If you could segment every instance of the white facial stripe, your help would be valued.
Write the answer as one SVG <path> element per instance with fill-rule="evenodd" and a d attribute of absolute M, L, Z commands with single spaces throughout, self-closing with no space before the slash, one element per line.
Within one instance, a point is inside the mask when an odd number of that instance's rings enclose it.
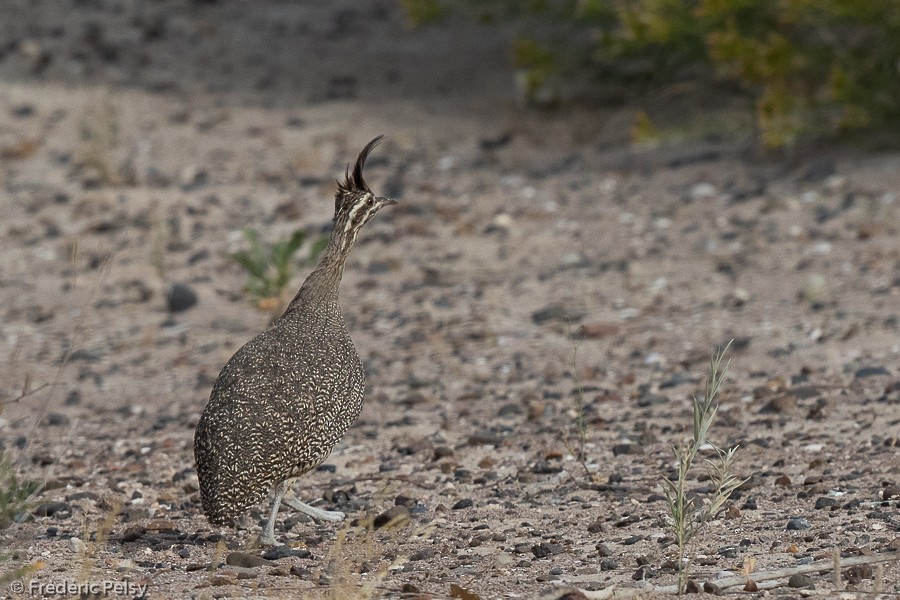
<path fill-rule="evenodd" d="M 352 227 L 356 216 L 361 210 L 365 210 L 368 208 L 366 204 L 367 199 L 371 197 L 372 193 L 368 193 L 360 198 L 352 208 L 347 217 L 344 228 L 345 234 Z"/>

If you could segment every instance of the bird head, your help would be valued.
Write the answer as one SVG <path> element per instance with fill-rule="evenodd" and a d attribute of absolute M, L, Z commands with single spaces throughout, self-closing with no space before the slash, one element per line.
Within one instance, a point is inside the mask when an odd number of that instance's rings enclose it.
<path fill-rule="evenodd" d="M 384 206 L 397 204 L 396 200 L 375 195 L 370 189 L 363 178 L 363 169 L 368 155 L 382 140 L 383 136 L 379 135 L 368 143 L 360 153 L 351 172 L 348 164 L 344 180 L 337 182 L 338 186 L 335 198 L 334 228 L 342 228 L 342 233 L 351 235 L 354 239 L 359 229 L 366 223 Z"/>

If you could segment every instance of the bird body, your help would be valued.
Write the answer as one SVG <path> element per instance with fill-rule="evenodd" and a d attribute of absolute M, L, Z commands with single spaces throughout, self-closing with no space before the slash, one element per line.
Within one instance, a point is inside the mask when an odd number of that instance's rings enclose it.
<path fill-rule="evenodd" d="M 338 300 L 338 289 L 345 261 L 360 229 L 383 205 L 396 204 L 393 200 L 374 196 L 362 180 L 362 167 L 369 152 L 381 138 L 373 139 L 360 154 L 353 172 L 337 188 L 333 231 L 318 266 L 308 277 L 281 317 L 268 329 L 250 340 L 231 357 L 217 378 L 195 434 L 195 455 L 204 511 L 211 523 L 227 525 L 276 487 L 276 501 L 261 540 L 274 544 L 273 529 L 278 507 L 291 481 L 324 461 L 362 410 L 366 374 L 345 325 Z M 329 513 L 286 498 L 284 503 L 320 518 L 336 520 L 341 513 Z"/>

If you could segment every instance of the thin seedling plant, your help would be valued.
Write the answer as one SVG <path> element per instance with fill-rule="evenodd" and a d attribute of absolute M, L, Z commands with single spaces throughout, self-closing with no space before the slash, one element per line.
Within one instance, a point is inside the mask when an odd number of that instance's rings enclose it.
<path fill-rule="evenodd" d="M 703 399 L 693 397 L 692 439 L 683 447 L 673 446 L 677 468 L 677 475 L 674 481 L 666 477 L 662 477 L 662 486 L 666 497 L 671 531 L 675 539 L 678 555 L 678 593 L 684 593 L 687 580 L 687 566 L 685 559 L 688 543 L 717 511 L 721 508 L 731 495 L 744 481 L 733 475 L 737 446 L 724 450 L 709 442 L 707 437 L 718 410 L 716 399 L 731 360 L 721 365 L 732 341 L 723 349 L 716 352 L 711 360 Z M 704 447 L 710 447 L 716 455 L 712 458 L 704 458 L 703 462 L 714 493 L 707 504 L 687 495 L 686 488 L 687 477 L 693 466 L 698 453 Z"/>

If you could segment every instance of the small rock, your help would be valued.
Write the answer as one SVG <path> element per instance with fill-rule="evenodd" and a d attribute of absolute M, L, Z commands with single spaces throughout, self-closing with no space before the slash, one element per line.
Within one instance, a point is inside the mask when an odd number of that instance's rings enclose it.
<path fill-rule="evenodd" d="M 809 576 L 802 574 L 794 574 L 789 578 L 788 583 L 788 587 L 795 588 L 805 588 L 814 586 L 813 580 Z"/>
<path fill-rule="evenodd" d="M 552 576 L 558 576 L 562 575 L 564 571 L 561 567 L 552 567 L 548 573 Z"/>
<path fill-rule="evenodd" d="M 563 469 L 562 465 L 552 464 L 545 460 L 538 460 L 533 464 L 531 471 L 536 474 L 553 474 L 561 472 Z"/>
<path fill-rule="evenodd" d="M 878 366 L 874 367 L 864 367 L 857 370 L 855 374 L 855 378 L 859 379 L 868 377 L 877 376 L 889 376 L 890 372 L 886 368 L 882 366 Z"/>
<path fill-rule="evenodd" d="M 612 452 L 614 456 L 625 455 L 643 454 L 642 448 L 638 444 L 624 443 L 620 444 L 616 444 L 612 446 Z"/>
<path fill-rule="evenodd" d="M 473 446 L 482 445 L 488 445 L 499 446 L 503 444 L 504 438 L 495 432 L 489 431 L 481 431 L 469 436 L 468 440 L 468 444 Z"/>
<path fill-rule="evenodd" d="M 472 507 L 474 503 L 471 499 L 466 498 L 458 501 L 450 507 L 451 509 L 456 510 Z"/>
<path fill-rule="evenodd" d="M 718 549 L 717 553 L 721 556 L 728 558 L 737 558 L 739 553 L 739 548 L 736 546 L 726 546 Z"/>
<path fill-rule="evenodd" d="M 717 595 L 722 595 L 722 589 L 710 581 L 705 581 L 703 585 L 703 591 L 710 594 Z"/>
<path fill-rule="evenodd" d="M 435 551 L 431 548 L 425 548 L 425 549 L 415 552 L 409 556 L 409 561 L 415 561 L 428 560 L 434 557 Z"/>
<path fill-rule="evenodd" d="M 811 526 L 807 519 L 800 517 L 791 517 L 787 523 L 786 528 L 788 530 L 805 530 L 810 528 Z"/>
<path fill-rule="evenodd" d="M 292 565 L 289 571 L 291 575 L 298 577 L 302 579 L 309 579 L 313 573 L 308 569 L 298 565 Z"/>
<path fill-rule="evenodd" d="M 69 504 L 64 502 L 46 502 L 48 503 L 43 503 L 34 508 L 33 513 L 38 516 L 50 516 L 59 515 L 61 518 L 64 513 L 71 513 L 71 508 Z"/>
<path fill-rule="evenodd" d="M 285 545 L 280 545 L 268 548 L 263 552 L 262 557 L 266 562 L 265 564 L 272 564 L 270 561 L 278 560 L 289 557 L 308 558 L 312 556 L 310 551 L 306 549 L 295 549 Z"/>
<path fill-rule="evenodd" d="M 182 283 L 177 283 L 172 285 L 166 297 L 168 309 L 172 313 L 185 311 L 197 304 L 198 299 L 195 291 L 189 285 Z"/>
<path fill-rule="evenodd" d="M 399 528 L 406 525 L 411 520 L 409 509 L 403 505 L 395 505 L 389 509 L 374 518 L 372 526 L 376 529 L 380 529 L 387 526 Z"/>
<path fill-rule="evenodd" d="M 124 532 L 122 536 L 122 542 L 126 543 L 133 542 L 137 540 L 143 536 L 146 532 L 146 529 L 142 526 L 136 525 L 127 528 Z"/>
<path fill-rule="evenodd" d="M 619 568 L 618 562 L 612 558 L 603 558 L 600 563 L 600 567 L 601 571 L 610 571 L 615 570 Z"/>
<path fill-rule="evenodd" d="M 896 485 L 888 485 L 882 489 L 881 495 L 883 499 L 887 500 L 895 498 L 900 497 L 900 486 Z"/>
<path fill-rule="evenodd" d="M 637 515 L 628 515 L 616 521 L 614 525 L 616 527 L 625 527 L 640 521 L 640 517 Z"/>
<path fill-rule="evenodd" d="M 196 165 L 187 165 L 182 170 L 179 179 L 182 190 L 187 191 L 194 190 L 203 187 L 208 181 L 208 174 L 204 169 Z"/>
<path fill-rule="evenodd" d="M 589 533 L 600 533 L 604 531 L 605 527 L 601 521 L 598 519 L 588 525 L 587 529 Z"/>
<path fill-rule="evenodd" d="M 447 446 L 439 446 L 434 448 L 433 452 L 433 456 L 434 460 L 439 460 L 446 457 L 452 456 L 454 453 L 453 449 Z"/>
<path fill-rule="evenodd" d="M 542 542 L 542 543 L 531 546 L 531 551 L 537 559 L 544 558 L 553 554 L 548 543 Z"/>
<path fill-rule="evenodd" d="M 573 337 L 580 339 L 599 339 L 618 334 L 621 328 L 620 325 L 613 323 L 587 323 L 580 326 L 576 331 Z"/>
<path fill-rule="evenodd" d="M 46 419 L 47 425 L 54 426 L 65 426 L 69 424 L 69 419 L 66 415 L 59 413 L 52 412 L 47 415 Z"/>
<path fill-rule="evenodd" d="M 791 486 L 791 482 L 790 478 L 785 475 L 781 475 L 776 478 L 774 482 L 776 486 L 789 487 Z"/>
<path fill-rule="evenodd" d="M 797 400 L 795 396 L 790 394 L 784 394 L 776 397 L 772 399 L 759 409 L 759 413 L 764 414 L 782 414 L 790 412 L 796 408 Z"/>
<path fill-rule="evenodd" d="M 273 563 L 269 560 L 255 555 L 237 551 L 232 551 L 226 557 L 225 562 L 227 565 L 245 568 L 252 568 L 262 566 L 272 565 Z"/>
<path fill-rule="evenodd" d="M 78 554 L 83 554 L 86 550 L 87 546 L 85 542 L 79 538 L 75 537 L 69 538 L 69 547 L 72 552 Z"/>
<path fill-rule="evenodd" d="M 815 507 L 817 509 L 822 509 L 831 507 L 837 505 L 837 501 L 835 498 L 827 497 L 820 497 L 816 500 Z"/>
<path fill-rule="evenodd" d="M 635 572 L 632 576 L 632 580 L 637 581 L 643 581 L 655 577 L 657 573 L 651 566 L 646 564 L 640 566 Z"/>
<path fill-rule="evenodd" d="M 560 305 L 551 305 L 532 313 L 532 319 L 535 324 L 540 325 L 552 321 L 558 321 L 569 324 L 579 321 L 587 314 L 584 311 L 567 307 Z"/>
<path fill-rule="evenodd" d="M 874 571 L 871 565 L 865 564 L 855 565 L 845 570 L 843 574 L 848 584 L 856 584 L 865 579 L 872 579 L 874 576 Z"/>
<path fill-rule="evenodd" d="M 712 184 L 705 182 L 700 182 L 692 185 L 687 195 L 691 201 L 696 201 L 714 198 L 717 194 L 717 189 Z"/>
<path fill-rule="evenodd" d="M 609 557 L 613 556 L 613 551 L 609 546 L 604 543 L 599 543 L 601 544 L 597 544 L 596 548 L 600 557 Z"/>

